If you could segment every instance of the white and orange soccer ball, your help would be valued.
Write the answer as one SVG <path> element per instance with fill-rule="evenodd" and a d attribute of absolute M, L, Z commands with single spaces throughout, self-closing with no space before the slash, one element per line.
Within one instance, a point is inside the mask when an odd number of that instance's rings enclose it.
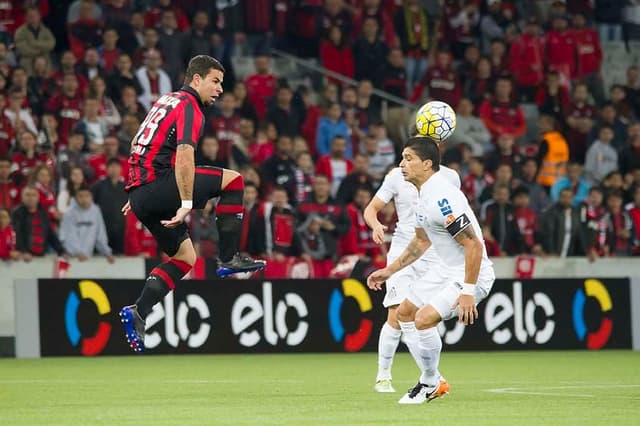
<path fill-rule="evenodd" d="M 437 142 L 443 142 L 452 135 L 456 127 L 456 114 L 452 107 L 446 103 L 441 101 L 432 101 L 425 104 L 417 111 L 415 120 L 416 128 L 419 135 L 428 137 Z"/>

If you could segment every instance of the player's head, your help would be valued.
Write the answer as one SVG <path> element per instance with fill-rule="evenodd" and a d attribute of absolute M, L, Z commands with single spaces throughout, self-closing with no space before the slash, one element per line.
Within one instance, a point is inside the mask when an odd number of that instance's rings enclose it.
<path fill-rule="evenodd" d="M 438 146 L 431 139 L 423 137 L 411 137 L 406 143 L 402 152 L 402 159 L 400 165 L 404 179 L 419 187 L 423 183 L 433 174 L 439 170 L 440 162 L 440 154 Z"/>
<path fill-rule="evenodd" d="M 191 59 L 186 70 L 184 84 L 189 86 L 197 92 L 202 102 L 206 106 L 211 105 L 223 92 L 222 84 L 224 76 L 225 70 L 221 63 L 213 57 L 206 55 L 197 55 Z"/>

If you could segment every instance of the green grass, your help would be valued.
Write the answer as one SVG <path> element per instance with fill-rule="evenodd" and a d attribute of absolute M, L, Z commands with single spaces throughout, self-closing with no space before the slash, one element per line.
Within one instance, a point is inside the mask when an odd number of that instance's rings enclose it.
<path fill-rule="evenodd" d="M 376 366 L 376 354 L 252 355 L 218 356 L 154 356 L 83 358 L 54 358 L 35 360 L 0 359 L 0 425 L 125 425 L 407 425 L 411 424 L 518 425 L 640 425 L 640 354 L 627 351 L 600 352 L 532 352 L 444 353 L 440 368 L 451 384 L 452 392 L 446 397 L 421 406 L 398 406 L 397 401 L 419 376 L 413 362 L 405 352 L 397 356 L 393 372 L 397 394 L 375 394 L 372 389 Z"/>

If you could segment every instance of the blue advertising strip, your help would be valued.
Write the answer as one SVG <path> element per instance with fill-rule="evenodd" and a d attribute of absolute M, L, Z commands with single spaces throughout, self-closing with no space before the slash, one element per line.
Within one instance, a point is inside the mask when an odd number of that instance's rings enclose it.
<path fill-rule="evenodd" d="M 156 306 L 147 319 L 146 347 L 149 354 L 188 353 L 303 352 L 348 352 L 377 350 L 378 332 L 387 315 L 382 305 L 383 292 L 369 292 L 362 281 L 350 278 L 342 280 L 263 280 L 182 281 L 177 289 Z M 446 350 L 592 349 L 632 347 L 629 279 L 589 279 L 497 280 L 489 297 L 479 305 L 480 319 L 474 326 L 466 327 L 454 321 L 439 325 Z M 136 299 L 143 285 L 142 280 L 38 280 L 38 290 L 41 354 L 47 356 L 132 354 L 117 316 L 118 310 Z"/>

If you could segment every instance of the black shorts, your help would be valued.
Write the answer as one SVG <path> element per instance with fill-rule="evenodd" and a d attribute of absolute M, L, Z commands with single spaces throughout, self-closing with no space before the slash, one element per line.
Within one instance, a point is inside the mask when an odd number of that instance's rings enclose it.
<path fill-rule="evenodd" d="M 129 199 L 132 211 L 141 222 L 145 225 L 155 238 L 159 246 L 167 255 L 172 256 L 176 254 L 181 243 L 190 237 L 187 225 L 183 223 L 174 228 L 168 228 L 159 223 L 163 220 L 169 220 L 174 217 L 176 212 L 181 205 L 181 200 L 177 186 L 174 170 L 169 170 L 165 173 L 157 176 L 155 180 L 147 184 L 129 190 Z M 203 209 L 207 201 L 220 195 L 221 191 L 223 169 L 216 167 L 201 166 L 196 168 L 195 173 L 193 197 L 193 209 Z"/>

